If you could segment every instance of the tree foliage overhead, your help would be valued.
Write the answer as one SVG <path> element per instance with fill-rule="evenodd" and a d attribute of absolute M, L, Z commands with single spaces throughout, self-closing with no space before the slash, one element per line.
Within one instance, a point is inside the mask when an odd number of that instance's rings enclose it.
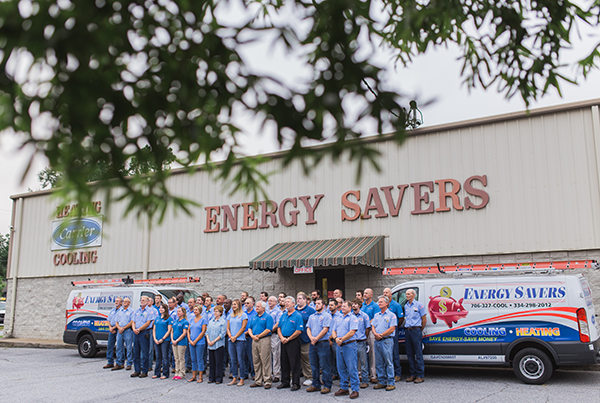
<path fill-rule="evenodd" d="M 160 168 L 147 176 L 128 179 L 117 171 L 117 180 L 102 179 L 90 185 L 87 181 L 96 164 L 125 167 L 134 156 L 144 165 L 151 156 L 161 168 L 172 147 L 183 166 L 212 161 L 216 152 L 226 160 L 221 164 L 205 164 L 218 178 L 232 180 L 234 189 L 257 195 L 266 178 L 257 168 L 259 158 L 240 158 L 239 135 L 247 129 L 235 121 L 234 116 L 250 116 L 276 135 L 278 143 L 287 147 L 284 164 L 300 158 L 307 170 L 326 155 L 338 158 L 345 153 L 357 162 L 359 172 L 363 163 L 377 164 L 378 153 L 367 145 L 350 141 L 366 134 L 365 126 L 380 134 L 393 131 L 401 142 L 407 122 L 402 98 L 385 84 L 385 66 L 378 65 L 374 49 L 382 44 L 390 48 L 403 64 L 434 46 L 455 43 L 462 49 L 463 78 L 470 86 L 496 86 L 509 97 L 518 94 L 527 104 L 568 78 L 561 75 L 561 52 L 568 47 L 579 23 L 598 26 L 600 0 L 585 1 L 582 6 L 565 0 L 333 0 L 321 1 L 285 0 L 97 0 L 93 3 L 64 0 L 0 1 L 0 128 L 26 133 L 27 140 L 49 159 L 52 168 L 63 172 L 63 195 L 85 205 L 97 190 L 122 186 L 131 210 L 163 214 L 168 205 L 186 206 L 186 201 L 171 194 L 164 183 L 170 171 Z M 310 73 L 305 83 L 286 83 L 266 73 L 252 72 L 242 50 L 248 41 L 273 40 L 301 57 Z M 584 76 L 594 67 L 599 55 L 597 47 L 583 60 L 573 62 Z M 327 140 L 327 145 L 316 152 L 306 145 Z M 152 153 L 142 152 L 147 145 Z"/>

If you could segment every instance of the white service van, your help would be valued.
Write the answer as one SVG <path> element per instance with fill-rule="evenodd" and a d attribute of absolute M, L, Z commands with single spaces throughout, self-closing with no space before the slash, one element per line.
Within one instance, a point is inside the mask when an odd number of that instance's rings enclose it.
<path fill-rule="evenodd" d="M 525 383 L 540 384 L 547 381 L 555 368 L 562 366 L 595 364 L 600 363 L 600 328 L 596 316 L 589 284 L 584 275 L 545 274 L 541 275 L 446 277 L 406 282 L 393 288 L 393 298 L 404 306 L 406 299 L 405 294 L 408 289 L 415 289 L 417 299 L 425 306 L 427 313 L 427 323 L 423 335 L 424 359 L 426 363 L 505 365 L 511 365 L 517 377 Z M 400 329 L 400 358 L 406 360 L 404 345 L 404 329 Z"/>
<path fill-rule="evenodd" d="M 64 343 L 77 345 L 79 353 L 83 358 L 93 358 L 99 350 L 107 347 L 109 331 L 109 325 L 107 319 L 109 313 L 115 306 L 115 300 L 118 297 L 131 299 L 131 307 L 134 311 L 139 308 L 141 296 L 148 296 L 154 301 L 155 295 L 161 295 L 165 304 L 169 298 L 177 296 L 180 292 L 184 294 L 184 302 L 191 298 L 195 298 L 200 295 L 194 290 L 177 286 L 131 286 L 78 287 L 70 292 L 66 305 L 66 321 L 63 339 Z"/>

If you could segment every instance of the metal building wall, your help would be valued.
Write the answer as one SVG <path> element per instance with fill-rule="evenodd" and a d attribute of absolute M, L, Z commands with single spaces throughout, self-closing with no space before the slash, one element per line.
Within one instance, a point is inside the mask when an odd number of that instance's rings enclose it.
<path fill-rule="evenodd" d="M 600 196 L 597 154 L 600 130 L 594 120 L 598 120 L 598 108 L 589 104 L 576 108 L 553 109 L 527 115 L 492 118 L 419 130 L 399 147 L 390 141 L 373 143 L 382 154 L 380 174 L 369 166 L 364 172 L 360 183 L 355 183 L 355 164 L 334 164 L 326 160 L 308 177 L 304 177 L 298 163 L 272 176 L 266 192 L 278 204 L 286 198 L 303 196 L 325 194 L 314 214 L 318 224 L 304 225 L 307 218 L 302 202 L 298 201 L 298 226 L 252 230 L 206 233 L 206 211 L 197 208 L 193 217 L 171 213 L 160 227 L 154 226 L 149 238 L 145 223 L 138 223 L 134 216 L 122 218 L 123 205 L 114 205 L 105 223 L 103 245 L 98 248 L 98 262 L 93 265 L 53 266 L 49 244 L 51 217 L 57 207 L 49 195 L 25 196 L 22 233 L 23 237 L 19 252 L 19 277 L 135 272 L 247 266 L 248 261 L 275 243 L 300 240 L 341 238 L 371 235 L 386 235 L 386 258 L 391 259 L 594 249 L 600 248 L 600 230 L 597 225 L 600 213 Z M 454 178 L 462 184 L 472 175 L 487 175 L 486 191 L 490 197 L 490 203 L 483 209 L 442 212 L 414 215 L 413 188 L 407 188 L 398 217 L 372 218 L 367 220 L 341 221 L 343 194 L 350 190 L 361 190 L 360 206 L 364 208 L 369 188 Z M 193 174 L 179 173 L 168 179 L 173 193 L 201 202 L 203 207 L 228 205 L 252 201 L 250 197 L 238 194 L 231 196 L 204 171 Z M 263 164 L 266 172 L 279 169 L 280 159 Z M 435 206 L 439 206 L 437 184 L 431 196 Z M 463 206 L 466 193 L 462 188 L 459 193 Z M 240 207 L 237 223 L 241 226 L 242 212 Z M 384 196 L 380 193 L 385 209 L 389 213 Z"/>

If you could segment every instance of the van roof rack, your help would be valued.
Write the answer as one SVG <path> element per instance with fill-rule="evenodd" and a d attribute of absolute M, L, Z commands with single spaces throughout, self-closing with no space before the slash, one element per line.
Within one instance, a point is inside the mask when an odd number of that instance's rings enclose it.
<path fill-rule="evenodd" d="M 560 270 L 575 269 L 599 269 L 600 266 L 596 260 L 585 260 L 581 261 L 534 262 L 522 263 L 490 264 L 470 264 L 441 266 L 440 264 L 433 266 L 409 267 L 383 268 L 383 275 L 412 275 L 435 274 L 496 274 L 500 272 L 519 272 L 523 273 L 542 272 L 551 272 Z"/>
<path fill-rule="evenodd" d="M 81 281 L 73 281 L 70 283 L 74 286 L 92 287 L 97 286 L 119 286 L 142 285 L 163 285 L 187 283 L 195 283 L 200 282 L 200 277 L 190 277 L 168 278 L 148 279 L 136 280 L 127 276 L 126 278 L 114 279 L 104 279 Z"/>

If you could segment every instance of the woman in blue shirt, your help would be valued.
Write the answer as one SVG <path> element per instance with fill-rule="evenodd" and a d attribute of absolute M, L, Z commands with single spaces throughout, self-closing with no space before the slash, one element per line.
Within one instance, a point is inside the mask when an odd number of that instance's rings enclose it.
<path fill-rule="evenodd" d="M 162 372 L 161 380 L 169 377 L 169 349 L 171 346 L 170 339 L 170 335 L 172 331 L 172 326 L 173 322 L 171 317 L 169 316 L 167 304 L 161 303 L 159 309 L 159 317 L 154 321 L 153 334 L 156 362 L 154 374 L 152 378 L 158 378 Z"/>
<path fill-rule="evenodd" d="M 206 345 L 205 338 L 207 323 L 206 315 L 202 315 L 202 310 L 201 306 L 196 305 L 193 309 L 195 317 L 190 320 L 190 324 L 188 336 L 191 360 L 192 360 L 192 369 L 193 377 L 187 382 L 192 382 L 196 380 L 199 384 L 203 382 L 204 361 L 204 354 Z"/>
<path fill-rule="evenodd" d="M 175 375 L 172 379 L 176 380 L 185 379 L 185 352 L 187 345 L 187 335 L 189 327 L 189 323 L 186 318 L 186 310 L 183 306 L 177 307 L 177 321 L 174 322 L 172 326 L 171 340 L 173 348 L 173 353 L 175 360 Z"/>
<path fill-rule="evenodd" d="M 226 320 L 222 317 L 223 311 L 223 306 L 214 306 L 214 317 L 209 322 L 207 327 L 206 338 L 209 354 L 209 378 L 208 383 L 216 382 L 217 384 L 221 384 L 223 380 L 223 364 L 225 339 L 227 328 Z"/>
<path fill-rule="evenodd" d="M 228 317 L 227 326 L 227 334 L 229 338 L 228 349 L 229 355 L 231 358 L 231 373 L 233 377 L 232 381 L 227 385 L 231 386 L 236 384 L 239 386 L 243 386 L 246 375 L 245 354 L 245 332 L 248 320 L 247 314 L 243 312 L 241 302 L 238 298 L 232 301 L 231 312 Z M 239 379 L 238 376 L 238 369 L 239 371 Z"/>

